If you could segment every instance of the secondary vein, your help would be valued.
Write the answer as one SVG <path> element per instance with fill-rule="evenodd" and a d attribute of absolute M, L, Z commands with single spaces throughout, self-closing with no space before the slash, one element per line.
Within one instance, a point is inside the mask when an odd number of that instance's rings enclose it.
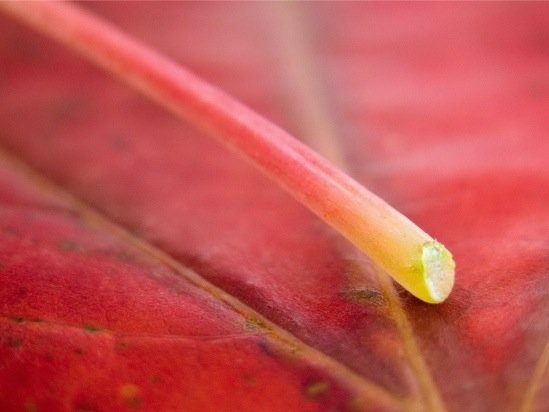
<path fill-rule="evenodd" d="M 288 83 L 292 85 L 292 103 L 289 107 L 288 112 L 295 110 L 299 113 L 299 121 L 296 125 L 300 136 L 308 136 L 306 142 L 340 167 L 352 174 L 352 168 L 345 159 L 345 152 L 337 135 L 334 117 L 323 103 L 325 94 L 319 89 L 324 82 L 319 77 L 319 61 L 315 59 L 316 52 L 307 29 L 313 26 L 306 20 L 306 14 L 299 9 L 302 5 L 290 3 L 275 4 L 274 19 L 277 27 L 284 23 L 285 29 L 289 31 L 284 38 L 284 47 L 277 48 L 282 56 L 281 69 Z M 407 360 L 421 389 L 421 397 L 428 411 L 437 412 L 447 410 L 422 353 L 419 348 L 412 326 L 403 307 L 394 285 L 389 276 L 382 270 L 378 268 L 375 273 L 387 302 L 392 318 L 399 333 L 407 356 Z"/>

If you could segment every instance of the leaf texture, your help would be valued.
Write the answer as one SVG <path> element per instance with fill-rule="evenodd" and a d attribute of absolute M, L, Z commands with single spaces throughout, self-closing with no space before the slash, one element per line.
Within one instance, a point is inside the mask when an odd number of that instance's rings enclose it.
<path fill-rule="evenodd" d="M 136 4 L 100 3 L 87 6 L 229 92 L 313 146 L 444 242 L 454 253 L 458 266 L 456 290 L 447 302 L 438 306 L 425 305 L 400 290 L 341 238 L 238 157 L 55 44 L 2 17 L 0 48 L 0 142 L 5 149 L 46 179 L 79 199 L 78 203 L 5 158 L 0 167 L 2 202 L 2 342 L 0 362 L 1 405 L 13 411 L 26 403 L 40 410 L 121 408 L 201 410 L 323 410 L 544 410 L 549 407 L 545 350 L 549 335 L 549 172 L 548 165 L 549 8 L 544 4 L 300 4 Z M 102 218 L 87 219 L 89 207 L 99 212 Z M 120 236 L 117 224 L 130 232 Z"/>

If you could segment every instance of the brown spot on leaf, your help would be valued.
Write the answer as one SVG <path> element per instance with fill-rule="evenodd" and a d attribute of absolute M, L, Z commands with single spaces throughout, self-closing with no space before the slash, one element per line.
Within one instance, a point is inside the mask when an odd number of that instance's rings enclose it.
<path fill-rule="evenodd" d="M 121 340 L 116 342 L 116 347 L 119 349 L 124 349 L 128 348 L 128 343 L 125 341 L 124 341 Z"/>
<path fill-rule="evenodd" d="M 349 401 L 348 405 L 348 409 L 353 412 L 357 412 L 362 411 L 366 409 L 366 405 L 363 398 L 354 398 Z"/>
<path fill-rule="evenodd" d="M 18 348 L 22 346 L 23 344 L 22 340 L 17 338 L 8 338 L 7 341 L 7 345 L 14 348 Z"/>
<path fill-rule="evenodd" d="M 66 98 L 56 103 L 53 108 L 53 116 L 56 120 L 61 121 L 65 121 L 72 120 L 82 113 L 86 111 L 89 105 L 87 101 L 83 97 L 79 96 L 74 96 L 72 97 Z"/>
<path fill-rule="evenodd" d="M 27 401 L 26 403 L 25 401 L 24 407 L 26 412 L 36 412 L 38 411 L 36 403 L 35 403 L 31 401 Z"/>
<path fill-rule="evenodd" d="M 128 383 L 121 386 L 119 390 L 120 395 L 127 403 L 130 408 L 136 409 L 141 407 L 141 401 L 139 397 L 138 398 L 139 393 L 139 389 L 136 384 Z"/>
<path fill-rule="evenodd" d="M 18 236 L 19 234 L 19 230 L 13 227 L 9 226 L 6 226 L 2 227 L 2 233 L 6 235 L 13 236 Z"/>
<path fill-rule="evenodd" d="M 265 329 L 266 325 L 263 320 L 255 318 L 249 318 L 247 319 L 246 320 L 246 329 L 254 331 L 257 330 Z"/>
<path fill-rule="evenodd" d="M 58 250 L 63 251 L 75 251 L 80 249 L 80 245 L 76 242 L 72 240 L 60 240 L 56 245 Z"/>
<path fill-rule="evenodd" d="M 86 324 L 81 327 L 86 331 L 90 333 L 96 333 L 102 330 L 101 329 L 101 328 L 94 325 L 88 324 Z"/>
<path fill-rule="evenodd" d="M 242 378 L 246 386 L 253 386 L 255 385 L 257 381 L 256 376 L 250 373 L 245 373 Z"/>
<path fill-rule="evenodd" d="M 368 288 L 364 289 L 358 289 L 348 290 L 343 293 L 349 299 L 355 302 L 363 304 L 368 304 L 376 306 L 382 306 L 386 305 L 386 299 L 382 293 L 374 289 Z"/>
<path fill-rule="evenodd" d="M 134 255 L 123 250 L 116 250 L 113 254 L 113 255 L 118 261 L 123 262 L 133 262 L 135 259 Z"/>
<path fill-rule="evenodd" d="M 110 141 L 113 147 L 114 148 L 118 151 L 123 152 L 127 151 L 130 145 L 130 142 L 128 138 L 121 135 L 113 135 L 115 136 L 111 137 Z"/>
<path fill-rule="evenodd" d="M 95 409 L 87 401 L 83 401 L 79 400 L 75 403 L 74 408 L 74 410 L 77 412 L 93 412 Z"/>
<path fill-rule="evenodd" d="M 328 382 L 324 381 L 317 381 L 307 385 L 305 388 L 305 395 L 310 398 L 316 398 L 320 397 L 324 395 L 328 392 L 330 388 L 330 384 Z"/>

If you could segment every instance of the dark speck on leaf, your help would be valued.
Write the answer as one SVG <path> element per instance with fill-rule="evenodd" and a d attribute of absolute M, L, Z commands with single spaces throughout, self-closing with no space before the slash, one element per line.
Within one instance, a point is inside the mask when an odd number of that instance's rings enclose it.
<path fill-rule="evenodd" d="M 80 403 L 76 404 L 74 410 L 77 412 L 92 412 L 95 410 L 91 405 L 86 402 L 82 403 Z"/>
<path fill-rule="evenodd" d="M 250 318 L 246 320 L 246 329 L 254 331 L 257 330 L 264 329 L 266 326 L 264 322 L 260 319 Z"/>
<path fill-rule="evenodd" d="M 129 141 L 127 138 L 120 135 L 115 135 L 115 136 L 111 138 L 111 141 L 112 145 L 117 151 L 124 152 L 129 148 Z"/>
<path fill-rule="evenodd" d="M 348 290 L 343 293 L 349 299 L 358 303 L 367 304 L 378 306 L 386 305 L 386 300 L 382 293 L 374 289 L 358 289 Z"/>
<path fill-rule="evenodd" d="M 75 96 L 63 100 L 54 105 L 54 116 L 56 120 L 65 121 L 74 119 L 77 116 L 85 111 L 89 106 L 87 102 L 84 98 L 79 96 Z"/>
<path fill-rule="evenodd" d="M 246 372 L 243 376 L 243 380 L 246 385 L 253 386 L 256 382 L 256 378 L 253 374 L 247 373 Z"/>
<path fill-rule="evenodd" d="M 24 407 L 26 412 L 37 412 L 38 410 L 36 403 L 35 403 L 31 401 L 27 401 L 26 403 L 25 401 Z"/>
<path fill-rule="evenodd" d="M 79 249 L 80 248 L 78 243 L 74 241 L 70 240 L 60 240 L 57 244 L 57 249 L 63 251 L 74 251 Z"/>
<path fill-rule="evenodd" d="M 129 383 L 128 384 L 122 385 L 120 389 L 120 394 L 123 399 L 125 399 L 128 406 L 133 409 L 139 409 L 142 405 L 141 399 L 139 398 L 139 394 L 140 390 L 136 385 Z"/>
<path fill-rule="evenodd" d="M 7 341 L 7 345 L 11 347 L 16 348 L 21 347 L 23 344 L 22 340 L 17 338 L 8 338 Z"/>
<path fill-rule="evenodd" d="M 305 392 L 306 396 L 312 398 L 316 398 L 320 397 L 324 395 L 329 391 L 330 385 L 328 382 L 324 381 L 319 381 L 308 384 L 305 388 Z"/>
<path fill-rule="evenodd" d="M 117 341 L 116 343 L 116 347 L 119 349 L 124 349 L 128 348 L 128 343 L 125 341 Z"/>
<path fill-rule="evenodd" d="M 11 236 L 17 236 L 19 233 L 19 231 L 15 228 L 7 226 L 1 228 L 3 234 Z"/>
<path fill-rule="evenodd" d="M 92 333 L 96 333 L 102 330 L 98 327 L 93 325 L 87 324 L 85 325 L 83 325 L 83 329 L 87 331 L 88 332 Z"/>
<path fill-rule="evenodd" d="M 269 356 L 272 356 L 272 351 L 267 342 L 263 339 L 261 339 L 258 343 L 259 349 L 260 347 L 261 352 Z"/>
<path fill-rule="evenodd" d="M 121 250 L 118 250 L 110 254 L 115 257 L 118 261 L 126 263 L 129 262 L 133 262 L 136 258 L 131 254 L 125 251 Z"/>

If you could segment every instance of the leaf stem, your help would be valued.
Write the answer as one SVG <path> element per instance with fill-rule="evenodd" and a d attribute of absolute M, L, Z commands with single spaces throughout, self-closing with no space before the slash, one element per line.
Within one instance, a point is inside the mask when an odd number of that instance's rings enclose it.
<path fill-rule="evenodd" d="M 122 80 L 156 101 L 178 116 L 218 139 L 250 161 L 326 222 L 336 229 L 365 253 L 397 282 L 417 297 L 429 303 L 438 303 L 446 299 L 454 283 L 454 262 L 449 251 L 388 204 L 283 130 L 220 90 L 148 47 L 122 32 L 113 25 L 77 6 L 68 3 L 0 1 L 0 8 L 12 16 L 68 46 L 99 66 L 115 74 Z"/>

